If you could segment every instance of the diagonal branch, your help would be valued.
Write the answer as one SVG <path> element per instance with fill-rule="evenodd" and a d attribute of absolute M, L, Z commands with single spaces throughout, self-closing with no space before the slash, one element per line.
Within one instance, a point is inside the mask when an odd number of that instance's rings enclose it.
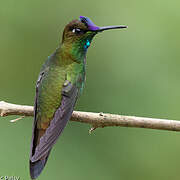
<path fill-rule="evenodd" d="M 128 116 L 119 115 L 103 113 L 96 113 L 88 112 L 74 111 L 71 118 L 71 121 L 81 122 L 82 123 L 86 123 L 92 125 L 90 132 L 97 128 L 102 127 L 100 128 L 112 126 L 135 127 L 142 128 L 154 129 L 163 130 L 176 131 L 180 131 L 180 121 L 172 120 L 161 119 L 149 118 L 142 117 Z M 0 101 L 0 116 L 16 115 L 27 116 L 33 116 L 33 106 L 29 106 L 19 105 L 9 103 L 2 101 Z M 21 119 L 19 118 L 14 121 Z"/>

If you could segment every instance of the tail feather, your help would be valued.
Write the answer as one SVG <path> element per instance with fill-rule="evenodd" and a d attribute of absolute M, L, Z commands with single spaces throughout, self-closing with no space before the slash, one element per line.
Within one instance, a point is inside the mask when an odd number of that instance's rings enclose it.
<path fill-rule="evenodd" d="M 44 158 L 34 162 L 33 163 L 30 159 L 30 173 L 31 179 L 36 179 L 41 173 L 45 166 L 49 156 L 50 150 L 49 152 L 46 156 L 45 158 L 44 156 Z"/>

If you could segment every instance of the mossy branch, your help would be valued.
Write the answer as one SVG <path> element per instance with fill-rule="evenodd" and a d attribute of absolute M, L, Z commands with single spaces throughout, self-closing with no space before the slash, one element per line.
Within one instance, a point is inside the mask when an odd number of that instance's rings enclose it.
<path fill-rule="evenodd" d="M 82 123 L 86 123 L 92 125 L 90 132 L 95 129 L 98 128 L 108 127 L 113 126 L 132 127 L 143 128 L 154 129 L 163 130 L 176 131 L 180 131 L 180 121 L 163 119 L 148 118 L 142 117 L 128 116 L 112 114 L 102 113 L 84 112 L 78 111 L 74 111 L 71 118 L 71 121 L 81 122 Z M 22 117 L 12 121 L 10 122 L 13 122 L 22 118 L 26 116 L 33 116 L 33 106 L 18 105 L 9 103 L 2 101 L 0 101 L 0 115 L 2 116 L 17 115 L 23 116 Z"/>

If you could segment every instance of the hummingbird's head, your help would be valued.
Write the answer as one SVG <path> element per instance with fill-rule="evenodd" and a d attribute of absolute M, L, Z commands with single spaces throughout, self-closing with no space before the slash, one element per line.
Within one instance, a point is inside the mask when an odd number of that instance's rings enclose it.
<path fill-rule="evenodd" d="M 74 20 L 72 21 L 68 24 L 66 26 L 63 33 L 62 43 L 68 42 L 69 43 L 74 43 L 81 49 L 87 50 L 87 49 L 90 45 L 93 38 L 96 34 L 105 30 L 122 28 L 126 28 L 128 27 L 123 25 L 119 26 L 115 26 L 99 27 L 94 24 L 89 18 L 82 16 L 81 17 L 80 15 L 79 20 Z"/>

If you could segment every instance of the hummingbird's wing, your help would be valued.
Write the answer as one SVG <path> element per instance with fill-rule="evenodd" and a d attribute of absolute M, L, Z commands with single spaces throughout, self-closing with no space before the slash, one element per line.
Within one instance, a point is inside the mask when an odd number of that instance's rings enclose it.
<path fill-rule="evenodd" d="M 78 94 L 78 88 L 70 82 L 66 82 L 66 86 L 63 87 L 61 94 L 61 102 L 60 106 L 56 111 L 53 118 L 50 123 L 49 127 L 48 127 L 40 138 L 39 140 L 39 136 L 37 130 L 37 109 L 38 99 L 37 97 L 39 92 L 38 91 L 38 84 L 43 78 L 44 73 L 39 77 L 39 81 L 37 83 L 36 94 L 34 116 L 35 119 L 34 122 L 33 134 L 31 146 L 30 167 L 30 173 L 32 178 L 36 178 L 40 174 L 44 167 L 47 161 L 50 152 L 52 147 L 55 143 L 66 125 L 72 114 L 73 110 Z"/>

